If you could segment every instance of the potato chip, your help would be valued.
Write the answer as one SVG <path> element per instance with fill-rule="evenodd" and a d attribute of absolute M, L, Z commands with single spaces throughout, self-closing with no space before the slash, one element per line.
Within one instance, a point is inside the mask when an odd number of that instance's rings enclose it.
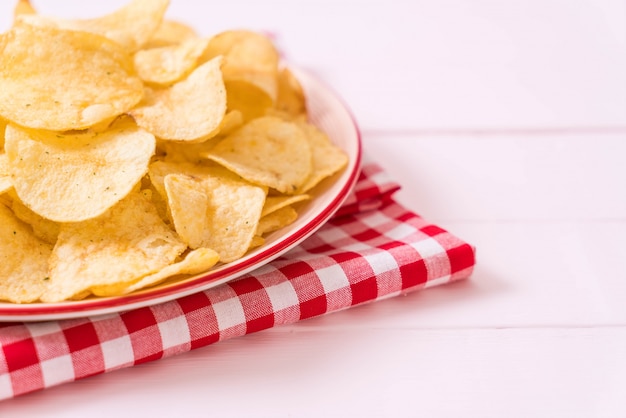
<path fill-rule="evenodd" d="M 98 216 L 126 196 L 147 172 L 149 162 L 155 148 L 155 139 L 153 135 L 137 127 L 130 119 L 126 118 L 114 124 L 112 128 L 99 134 L 88 131 L 73 134 L 60 134 L 48 131 L 27 130 L 9 125 L 6 132 L 5 147 L 15 190 L 22 201 L 31 209 L 45 218 L 60 222 L 75 222 Z"/>
<path fill-rule="evenodd" d="M 287 206 L 310 199 L 310 195 L 303 194 L 299 195 L 287 196 L 267 196 L 262 212 L 261 216 L 263 217 L 286 206 Z"/>
<path fill-rule="evenodd" d="M 199 66 L 185 79 L 168 88 L 158 89 L 146 89 L 144 100 L 136 107 L 129 112 L 135 119 L 138 125 L 151 132 L 160 139 L 199 142 L 207 139 L 219 132 L 219 128 L 226 111 L 226 95 L 220 68 L 222 58 L 218 57 Z"/>
<path fill-rule="evenodd" d="M 8 123 L 6 120 L 1 117 L 0 118 L 0 149 L 1 151 L 4 147 L 4 142 L 6 127 Z"/>
<path fill-rule="evenodd" d="M 209 164 L 216 164 L 201 156 L 212 149 L 217 143 L 220 137 L 228 135 L 241 126 L 243 122 L 240 111 L 230 111 L 224 116 L 217 133 L 214 138 L 208 141 L 200 142 L 157 141 L 157 152 L 161 160 L 169 162 L 183 162 L 206 165 Z"/>
<path fill-rule="evenodd" d="M 37 301 L 44 290 L 48 280 L 48 259 L 52 251 L 52 246 L 36 238 L 28 226 L 17 219 L 10 209 L 0 203 L 0 299 L 17 303 L 24 303 Z"/>
<path fill-rule="evenodd" d="M 160 85 L 167 85 L 179 81 L 184 78 L 196 67 L 198 60 L 208 45 L 210 39 L 202 38 L 193 38 L 179 44 L 140 50 L 134 56 L 134 62 L 137 73 L 144 82 Z"/>
<path fill-rule="evenodd" d="M 165 185 L 170 209 L 176 231 L 184 241 L 188 242 L 190 248 L 206 247 L 214 250 L 219 254 L 220 260 L 225 263 L 238 259 L 246 253 L 251 243 L 256 231 L 266 194 L 262 188 L 226 177 L 211 176 L 200 179 L 178 174 L 170 174 L 165 177 Z"/>
<path fill-rule="evenodd" d="M 164 179 L 164 185 L 171 215 L 174 227 L 181 238 L 190 248 L 194 249 L 202 247 L 207 240 L 206 235 L 210 233 L 209 227 L 210 221 L 208 217 L 209 198 L 208 194 L 200 180 L 185 175 L 175 174 L 169 174 Z"/>
<path fill-rule="evenodd" d="M 13 192 L 11 194 L 13 198 L 11 204 L 11 208 L 17 218 L 31 227 L 35 236 L 43 241 L 52 245 L 56 243 L 60 228 L 60 224 L 42 217 L 28 208 Z"/>
<path fill-rule="evenodd" d="M 100 216 L 86 221 L 62 224 L 57 242 L 50 257 L 50 267 L 48 287 L 40 298 L 45 302 L 57 302 L 89 292 L 94 288 L 125 283 L 130 284 L 147 275 L 155 273 L 176 261 L 187 247 L 177 236 L 159 217 L 154 206 L 140 192 L 131 194 Z"/>
<path fill-rule="evenodd" d="M 265 245 L 265 239 L 262 237 L 258 235 L 255 235 L 252 240 L 249 250 L 262 246 L 264 243 Z"/>
<path fill-rule="evenodd" d="M 106 37 L 122 46 L 130 52 L 134 52 L 144 45 L 156 31 L 161 24 L 164 15 L 169 5 L 169 0 L 132 0 L 125 6 L 105 16 L 89 19 L 66 19 L 35 14 L 20 14 L 17 18 L 19 22 L 42 27 L 56 28 L 74 31 L 82 31 L 97 34 Z"/>
<path fill-rule="evenodd" d="M 176 263 L 168 266 L 156 273 L 144 277 L 138 281 L 130 285 L 117 294 L 126 294 L 151 286 L 158 284 L 174 276 L 185 275 L 195 275 L 207 271 L 219 261 L 219 255 L 213 250 L 206 248 L 199 248 L 189 252 L 182 261 Z"/>
<path fill-rule="evenodd" d="M 306 101 L 303 89 L 298 80 L 288 68 L 282 68 L 278 74 L 278 92 L 275 107 L 279 112 L 283 112 L 290 117 L 293 118 L 306 115 Z"/>
<path fill-rule="evenodd" d="M 35 14 L 37 13 L 34 7 L 31 5 L 29 0 L 19 0 L 16 4 L 13 10 L 14 18 L 16 18 L 21 15 L 30 14 Z"/>
<path fill-rule="evenodd" d="M 224 139 L 203 156 L 224 166 L 252 183 L 263 185 L 273 188 L 283 193 L 294 193 L 304 183 L 311 173 L 312 163 L 310 146 L 306 136 L 298 125 L 272 116 L 268 116 L 253 120 Z"/>
<path fill-rule="evenodd" d="M 267 108 L 272 107 L 278 95 L 278 72 L 279 54 L 270 39 L 260 33 L 244 30 L 231 30 L 220 33 L 212 38 L 205 52 L 204 59 L 209 59 L 219 56 L 224 56 L 224 62 L 222 70 L 228 97 L 228 105 L 230 110 L 236 109 L 242 111 L 246 120 L 261 116 Z"/>
<path fill-rule="evenodd" d="M 155 32 L 143 47 L 144 49 L 155 48 L 178 44 L 194 38 L 198 37 L 195 29 L 184 23 L 168 19 L 164 19 Z"/>
<path fill-rule="evenodd" d="M 139 102 L 143 94 L 143 86 L 141 80 L 135 76 L 131 59 L 120 46 L 104 37 L 95 34 L 19 25 L 0 35 L 0 113 L 5 119 L 25 127 L 60 131 L 82 129 L 125 112 Z"/>
<path fill-rule="evenodd" d="M 284 206 L 261 218 L 257 226 L 256 235 L 263 235 L 280 229 L 294 222 L 298 216 L 297 211 L 291 206 Z"/>
<path fill-rule="evenodd" d="M 12 188 L 12 181 L 8 162 L 8 158 L 4 152 L 0 152 L 0 195 L 6 192 Z"/>
<path fill-rule="evenodd" d="M 149 165 L 148 175 L 152 185 L 159 194 L 165 198 L 167 195 L 165 188 L 165 177 L 170 174 L 184 174 L 191 177 L 200 178 L 204 178 L 212 174 L 212 169 L 213 168 L 201 165 L 197 165 L 187 162 L 155 161 Z"/>
<path fill-rule="evenodd" d="M 306 193 L 314 187 L 321 181 L 339 171 L 347 165 L 348 161 L 347 155 L 338 147 L 331 142 L 327 135 L 314 125 L 307 123 L 300 123 L 299 125 L 305 133 L 311 147 L 312 153 L 312 171 L 306 182 L 297 189 L 297 193 Z"/>

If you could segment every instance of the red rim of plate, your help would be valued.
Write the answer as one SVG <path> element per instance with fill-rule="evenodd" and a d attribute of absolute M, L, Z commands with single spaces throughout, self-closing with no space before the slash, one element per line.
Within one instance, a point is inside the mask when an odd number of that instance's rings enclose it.
<path fill-rule="evenodd" d="M 236 262 L 194 278 L 121 296 L 108 297 L 53 303 L 14 304 L 0 301 L 0 321 L 31 321 L 75 318 L 130 310 L 165 302 L 199 292 L 235 279 L 270 262 L 297 245 L 314 233 L 339 209 L 352 190 L 360 174 L 362 153 L 361 134 L 354 116 L 343 100 L 330 88 L 318 78 L 299 70 L 295 70 L 302 78 L 303 85 L 311 84 L 315 88 L 321 90 L 326 100 L 335 100 L 343 109 L 350 120 L 356 139 L 356 151 L 350 164 L 351 169 L 345 183 L 329 204 L 299 229 L 238 263 Z"/>

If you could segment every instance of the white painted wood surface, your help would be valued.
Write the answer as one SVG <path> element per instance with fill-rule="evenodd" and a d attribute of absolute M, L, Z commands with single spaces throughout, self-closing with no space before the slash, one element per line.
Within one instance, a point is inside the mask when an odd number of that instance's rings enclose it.
<path fill-rule="evenodd" d="M 179 356 L 91 378 L 0 403 L 1 417 L 215 416 L 220 417 L 626 417 L 626 171 L 626 2 L 622 0 L 366 0 L 230 1 L 226 3 L 172 0 L 169 16 L 189 22 L 206 35 L 228 28 L 241 27 L 270 31 L 291 61 L 318 74 L 343 96 L 361 124 L 366 153 L 376 158 L 404 187 L 396 197 L 408 207 L 478 246 L 478 264 L 472 280 L 400 297 L 217 344 Z M 84 17 L 113 9 L 125 1 L 94 2 L 50 0 L 32 2 L 43 12 Z M 0 3 L 0 30 L 8 28 L 13 1 Z"/>

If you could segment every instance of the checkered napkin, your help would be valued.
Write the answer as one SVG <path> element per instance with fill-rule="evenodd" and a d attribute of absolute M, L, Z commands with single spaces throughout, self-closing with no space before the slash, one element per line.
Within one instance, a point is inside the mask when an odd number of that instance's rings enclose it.
<path fill-rule="evenodd" d="M 0 323 L 0 400 L 95 375 L 174 355 L 234 337 L 375 301 L 468 277 L 474 265 L 474 248 L 436 225 L 430 224 L 392 200 L 392 194 L 399 188 L 378 166 L 369 163 L 364 165 L 360 178 L 353 192 L 339 211 L 326 225 L 300 245 L 274 261 L 236 280 L 202 292 L 158 305 L 115 314 L 77 319 L 36 323 Z"/>

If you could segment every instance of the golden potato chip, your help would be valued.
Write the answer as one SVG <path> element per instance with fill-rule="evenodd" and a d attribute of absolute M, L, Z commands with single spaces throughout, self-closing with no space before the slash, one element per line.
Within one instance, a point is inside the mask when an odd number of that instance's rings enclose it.
<path fill-rule="evenodd" d="M 169 4 L 169 0 L 131 0 L 127 5 L 105 16 L 89 19 L 66 19 L 27 13 L 17 16 L 18 21 L 31 25 L 92 33 L 106 37 L 120 45 L 130 52 L 136 51 L 147 42 L 159 27 Z"/>
<path fill-rule="evenodd" d="M 190 248 L 206 247 L 215 250 L 219 255 L 220 261 L 226 263 L 240 258 L 246 253 L 255 234 L 266 195 L 265 190 L 242 181 L 236 181 L 229 177 L 210 176 L 200 179 L 178 174 L 170 174 L 165 177 L 165 185 L 170 209 L 176 231 L 184 241 L 188 242 Z M 194 213 L 189 213 L 192 204 Z M 203 200 L 202 195 L 207 196 Z"/>
<path fill-rule="evenodd" d="M 0 149 L 1 151 L 4 147 L 4 142 L 6 127 L 8 122 L 6 120 L 1 117 L 0 118 Z"/>
<path fill-rule="evenodd" d="M 191 177 L 200 178 L 204 178 L 210 175 L 212 171 L 212 168 L 201 165 L 197 165 L 187 162 L 159 161 L 155 161 L 149 165 L 148 174 L 151 183 L 157 192 L 166 199 L 167 195 L 165 188 L 165 177 L 170 174 L 184 174 Z"/>
<path fill-rule="evenodd" d="M 167 85 L 179 81 L 185 77 L 196 67 L 198 60 L 208 45 L 210 39 L 204 38 L 193 38 L 178 44 L 165 46 L 137 51 L 134 56 L 134 62 L 137 73 L 144 82 L 161 85 Z"/>
<path fill-rule="evenodd" d="M 11 208 L 17 218 L 31 227 L 35 236 L 43 241 L 52 245 L 56 242 L 59 233 L 60 227 L 59 223 L 47 219 L 42 217 L 28 208 L 27 206 L 23 204 L 17 195 L 13 192 L 11 194 L 13 198 L 11 204 Z"/>
<path fill-rule="evenodd" d="M 107 132 L 97 133 L 86 131 L 74 134 L 60 134 L 48 131 L 27 130 L 9 125 L 6 132 L 5 147 L 16 193 L 29 208 L 45 218 L 59 222 L 75 222 L 98 216 L 126 196 L 147 172 L 149 162 L 155 148 L 155 139 L 153 135 L 137 127 L 129 117 L 116 123 Z"/>
<path fill-rule="evenodd" d="M 298 216 L 297 211 L 291 206 L 284 206 L 262 217 L 257 225 L 256 235 L 263 235 L 280 229 L 294 222 Z"/>
<path fill-rule="evenodd" d="M 37 301 L 44 290 L 48 280 L 48 259 L 52 251 L 52 246 L 36 238 L 28 226 L 15 217 L 11 210 L 0 203 L 0 299 L 17 303 L 24 303 Z"/>
<path fill-rule="evenodd" d="M 129 112 L 135 119 L 138 125 L 151 132 L 160 139 L 200 142 L 209 138 L 217 133 L 226 111 L 226 95 L 220 68 L 222 58 L 218 57 L 199 66 L 185 79 L 168 88 L 158 89 L 146 89 L 144 100 L 136 107 Z"/>
<path fill-rule="evenodd" d="M 274 101 L 277 95 L 277 78 L 279 58 L 279 54 L 271 40 L 267 37 L 259 33 L 246 30 L 228 30 L 213 36 L 205 53 L 205 59 L 211 59 L 217 56 L 224 56 L 224 64 L 223 71 L 226 82 L 235 81 L 244 81 L 259 87 Z"/>
<path fill-rule="evenodd" d="M 304 132 L 295 124 L 270 115 L 262 118 L 255 119 L 225 138 L 203 156 L 224 166 L 252 183 L 268 186 L 284 193 L 292 194 L 302 186 L 311 173 L 312 163 L 310 145 Z"/>
<path fill-rule="evenodd" d="M 231 133 L 242 125 L 243 121 L 240 111 L 230 111 L 224 116 L 217 133 L 214 138 L 208 141 L 200 142 L 160 141 L 157 142 L 157 153 L 161 161 L 174 162 L 185 162 L 204 165 L 217 163 L 210 162 L 205 158 L 202 155 L 212 149 L 217 143 L 220 137 L 227 135 Z"/>
<path fill-rule="evenodd" d="M 19 25 L 0 35 L 0 114 L 7 120 L 26 127 L 60 131 L 82 129 L 125 112 L 138 103 L 144 93 L 141 80 L 133 74 L 132 60 L 120 46 L 104 37 L 89 33 Z"/>
<path fill-rule="evenodd" d="M 305 133 L 311 147 L 312 155 L 312 172 L 308 179 L 297 189 L 298 193 L 306 193 L 319 183 L 323 179 L 330 176 L 344 168 L 348 162 L 348 158 L 344 151 L 332 143 L 326 134 L 314 125 L 307 123 L 300 123 L 299 125 Z"/>
<path fill-rule="evenodd" d="M 168 19 L 164 19 L 155 32 L 143 47 L 144 48 L 154 48 L 178 44 L 191 39 L 198 37 L 195 29 L 184 23 Z"/>
<path fill-rule="evenodd" d="M 265 243 L 265 239 L 262 237 L 258 235 L 255 235 L 253 238 L 249 248 L 250 250 L 258 247 L 263 245 Z"/>
<path fill-rule="evenodd" d="M 4 193 L 12 188 L 12 183 L 10 171 L 8 163 L 8 159 L 5 153 L 0 152 L 0 195 Z"/>
<path fill-rule="evenodd" d="M 190 248 L 194 249 L 202 247 L 206 241 L 206 235 L 210 233 L 209 226 L 210 221 L 208 217 L 209 198 L 208 194 L 200 180 L 185 175 L 177 174 L 169 174 L 164 179 L 164 185 L 174 228 L 181 238 Z"/>
<path fill-rule="evenodd" d="M 18 0 L 13 10 L 14 15 L 14 19 L 15 18 L 21 15 L 30 14 L 35 14 L 37 13 L 34 7 L 31 5 L 29 0 Z"/>
<path fill-rule="evenodd" d="M 151 202 L 140 193 L 136 192 L 131 194 L 97 218 L 79 222 L 63 223 L 56 244 L 50 257 L 48 287 L 40 298 L 45 302 L 57 302 L 90 292 L 95 288 L 126 283 L 130 284 L 147 275 L 155 273 L 176 261 L 187 247 L 170 228 L 162 222 Z"/>
<path fill-rule="evenodd" d="M 303 194 L 299 195 L 287 196 L 267 196 L 262 212 L 261 216 L 263 217 L 286 206 L 287 206 L 310 199 L 310 195 Z"/>
<path fill-rule="evenodd" d="M 275 107 L 278 111 L 283 112 L 293 118 L 303 115 L 306 115 L 306 101 L 303 89 L 298 80 L 288 68 L 282 68 L 278 74 L 278 93 Z"/>
<path fill-rule="evenodd" d="M 156 273 L 146 276 L 122 290 L 122 292 L 114 294 L 127 294 L 149 286 L 154 286 L 173 276 L 184 275 L 194 275 L 207 271 L 219 261 L 219 255 L 213 250 L 206 248 L 199 248 L 189 252 L 183 260 L 168 266 Z"/>
<path fill-rule="evenodd" d="M 224 56 L 224 62 L 222 69 L 227 93 L 229 110 L 239 109 L 247 120 L 263 115 L 266 109 L 272 106 L 276 100 L 278 92 L 278 72 L 279 54 L 270 39 L 260 33 L 244 30 L 230 30 L 218 34 L 212 38 L 205 52 L 204 59 L 210 59 L 217 56 Z"/>

